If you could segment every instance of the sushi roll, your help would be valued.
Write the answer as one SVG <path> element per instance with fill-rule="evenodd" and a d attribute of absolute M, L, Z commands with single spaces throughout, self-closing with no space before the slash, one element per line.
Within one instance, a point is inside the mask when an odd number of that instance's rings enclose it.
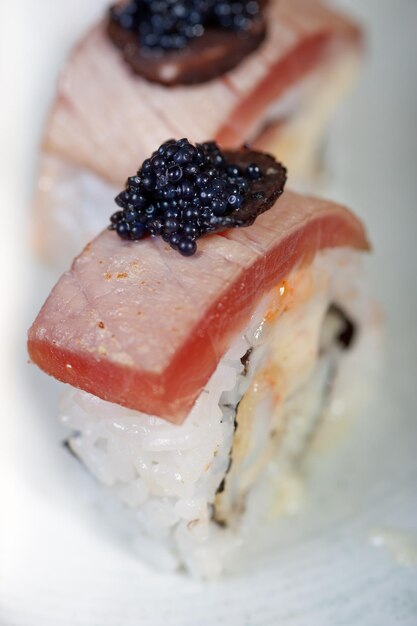
<path fill-rule="evenodd" d="M 258 149 L 272 153 L 287 165 L 293 182 L 309 180 L 316 169 L 324 131 L 330 115 L 351 84 L 359 63 L 361 48 L 361 33 L 356 23 L 316 0 L 271 0 L 267 2 L 249 1 L 236 3 L 220 2 L 157 3 L 132 0 L 112 7 L 100 23 L 96 24 L 74 48 L 63 71 L 44 134 L 34 214 L 36 248 L 45 259 L 65 267 L 79 250 L 99 229 L 117 188 L 124 184 L 126 175 L 157 145 L 170 136 L 187 136 L 196 142 L 213 136 L 224 148 L 236 148 L 246 141 Z"/>
<path fill-rule="evenodd" d="M 184 568 L 195 576 L 214 577 L 224 572 L 237 549 L 262 525 L 291 473 L 299 466 L 318 428 L 333 412 L 352 412 L 363 371 L 361 367 L 372 322 L 372 307 L 362 280 L 362 256 L 370 249 L 363 225 L 348 209 L 333 203 L 284 190 L 286 171 L 273 157 L 245 148 L 222 152 L 214 142 L 194 145 L 184 139 L 167 141 L 145 162 L 118 197 L 119 210 L 111 216 L 110 226 L 89 243 L 57 282 L 28 333 L 28 349 L 31 360 L 46 373 L 67 384 L 59 414 L 68 429 L 68 447 L 93 474 L 128 525 L 134 548 L 145 558 L 166 569 Z M 179 167 L 175 155 L 188 153 L 181 161 L 181 182 L 168 206 L 160 181 L 164 171 Z M 132 206 L 142 196 L 141 206 Z"/>

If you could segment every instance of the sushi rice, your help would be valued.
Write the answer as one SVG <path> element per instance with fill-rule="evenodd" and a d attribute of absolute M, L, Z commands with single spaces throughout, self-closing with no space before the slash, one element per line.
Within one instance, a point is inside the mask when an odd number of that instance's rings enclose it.
<path fill-rule="evenodd" d="M 231 559 L 258 527 L 266 525 L 279 495 L 298 486 L 293 481 L 294 472 L 299 470 L 311 442 L 321 425 L 331 419 L 342 419 L 356 410 L 362 399 L 367 372 L 372 369 L 376 328 L 375 310 L 364 285 L 361 254 L 346 248 L 319 252 L 311 265 L 298 267 L 263 298 L 247 326 L 223 357 L 184 422 L 180 425 L 108 402 L 86 392 L 68 387 L 62 397 L 60 418 L 69 430 L 68 446 L 103 487 L 107 504 L 128 529 L 132 549 L 157 568 L 167 570 L 185 568 L 195 577 L 213 578 L 227 571 Z M 341 322 L 328 313 L 333 302 L 354 322 L 357 332 L 349 349 L 342 349 L 334 340 Z"/>

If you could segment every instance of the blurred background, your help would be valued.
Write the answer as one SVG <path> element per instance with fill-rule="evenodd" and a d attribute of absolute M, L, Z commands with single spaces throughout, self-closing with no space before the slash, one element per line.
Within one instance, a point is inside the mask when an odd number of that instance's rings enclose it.
<path fill-rule="evenodd" d="M 0 624 L 26 626 L 34 624 L 223 624 L 272 624 L 299 625 L 351 624 L 411 626 L 417 624 L 417 568 L 396 564 L 395 555 L 374 549 L 368 541 L 371 527 L 402 529 L 414 537 L 417 562 L 417 330 L 417 0 L 333 0 L 360 20 L 366 29 L 367 47 L 359 83 L 332 121 L 328 142 L 329 179 L 325 195 L 350 206 L 366 222 L 374 250 L 369 266 L 371 288 L 382 306 L 386 320 L 385 368 L 379 393 L 368 422 L 358 426 L 356 441 L 336 468 L 334 482 L 323 494 L 325 511 L 334 522 L 324 536 L 310 537 L 301 554 L 295 547 L 284 554 L 282 571 L 267 563 L 265 574 L 202 590 L 195 584 L 166 580 L 162 591 L 157 576 L 135 581 L 136 565 L 81 520 L 86 505 L 76 502 L 76 479 L 57 445 L 61 432 L 53 419 L 59 386 L 28 366 L 25 349 L 26 330 L 53 284 L 54 273 L 38 264 L 29 247 L 30 207 L 43 122 L 54 93 L 56 76 L 75 40 L 103 10 L 105 0 L 19 0 L 13 3 L 0 0 L 0 131 L 0 179 L 2 222 L 0 247 L 3 290 L 0 309 L 2 403 L 0 445 Z M 341 487 L 350 498 L 361 487 L 355 506 L 334 510 L 328 496 Z M 303 566 L 317 578 L 316 585 L 302 573 Z M 83 558 L 91 548 L 98 561 Z M 258 589 L 255 600 L 249 597 L 254 587 Z M 160 608 L 152 604 L 159 593 Z"/>

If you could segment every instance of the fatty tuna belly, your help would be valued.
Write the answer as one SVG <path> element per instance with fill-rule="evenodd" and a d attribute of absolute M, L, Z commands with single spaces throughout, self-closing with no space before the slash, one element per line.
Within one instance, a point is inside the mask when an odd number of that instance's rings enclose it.
<path fill-rule="evenodd" d="M 361 224 L 347 209 L 331 203 L 286 192 L 273 208 L 260 216 L 251 227 L 232 230 L 203 238 L 199 246 L 200 253 L 186 260 L 160 240 L 147 239 L 138 244 L 121 241 L 114 232 L 105 231 L 88 246 L 58 282 L 29 332 L 29 352 L 32 360 L 49 374 L 106 400 L 180 423 L 185 417 L 235 336 L 247 323 L 262 296 L 299 263 L 309 263 L 319 249 L 346 246 L 367 250 L 366 236 Z"/>
<path fill-rule="evenodd" d="M 169 137 L 186 136 L 193 141 L 204 141 L 215 137 L 226 147 L 234 147 L 249 139 L 273 101 L 279 100 L 284 92 L 326 61 L 330 46 L 337 42 L 342 46 L 358 48 L 359 32 L 355 25 L 317 2 L 309 0 L 273 0 L 268 7 L 268 33 L 266 43 L 225 76 L 209 82 L 189 87 L 178 86 L 169 88 L 150 83 L 131 73 L 118 51 L 106 38 L 104 22 L 98 25 L 75 48 L 61 77 L 56 101 L 51 113 L 45 135 L 44 149 L 90 170 L 119 186 L 157 146 Z"/>
<path fill-rule="evenodd" d="M 356 73 L 359 60 L 358 50 L 351 50 L 349 54 L 329 58 L 328 62 L 303 79 L 300 83 L 288 90 L 280 101 L 271 106 L 253 138 L 253 148 L 269 153 L 275 154 L 287 168 L 289 184 L 293 188 L 301 190 L 316 190 L 321 187 L 325 168 L 322 151 L 324 137 L 329 118 L 340 100 L 348 90 Z M 64 271 L 78 251 L 103 228 L 114 210 L 114 198 L 121 189 L 98 175 L 66 158 L 45 151 L 41 158 L 33 211 L 33 235 L 34 247 L 40 258 L 60 271 Z M 138 164 L 127 173 L 136 171 Z"/>

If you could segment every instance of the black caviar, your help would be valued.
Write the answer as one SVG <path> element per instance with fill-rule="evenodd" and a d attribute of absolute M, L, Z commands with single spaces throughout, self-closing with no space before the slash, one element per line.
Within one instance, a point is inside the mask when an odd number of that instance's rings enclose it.
<path fill-rule="evenodd" d="M 259 17 L 261 9 L 260 2 L 256 0 L 225 1 L 221 0 L 132 0 L 125 5 L 111 7 L 110 18 L 113 22 L 126 31 L 132 32 L 138 35 L 139 43 L 142 48 L 150 50 L 154 53 L 184 49 L 190 41 L 202 36 L 207 28 L 219 28 L 236 31 L 244 31 L 250 28 L 254 20 Z"/>
<path fill-rule="evenodd" d="M 260 213 L 268 209 L 282 192 L 286 180 L 285 169 L 270 156 L 245 149 L 233 152 L 222 152 L 214 141 L 193 145 L 185 138 L 177 141 L 172 139 L 162 144 L 142 165 L 135 176 L 128 178 L 125 189 L 114 200 L 121 209 L 112 215 L 109 228 L 116 231 L 121 238 L 136 241 L 147 235 L 160 236 L 182 255 L 191 257 L 197 250 L 196 240 L 206 234 L 232 227 L 250 225 Z M 253 160 L 259 157 L 266 172 Z M 236 161 L 231 160 L 236 155 Z"/>

